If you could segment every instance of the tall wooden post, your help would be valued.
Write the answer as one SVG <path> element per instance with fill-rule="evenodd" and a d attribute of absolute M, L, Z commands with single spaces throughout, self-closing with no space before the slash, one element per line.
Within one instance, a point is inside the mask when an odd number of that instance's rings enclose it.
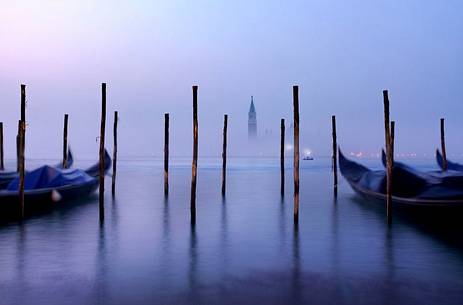
<path fill-rule="evenodd" d="M 190 210 L 191 212 L 191 223 L 193 226 L 196 222 L 196 191 L 197 169 L 198 147 L 198 129 L 197 106 L 197 96 L 198 86 L 192 86 L 193 92 L 193 152 L 192 169 L 191 192 Z"/>
<path fill-rule="evenodd" d="M 99 218 L 100 222 L 104 222 L 104 195 L 105 161 L 105 133 L 106 111 L 106 83 L 102 83 L 102 104 L 101 113 L 100 136 L 99 160 Z"/>
<path fill-rule="evenodd" d="M 113 151 L 112 178 L 112 196 L 115 196 L 116 185 L 117 165 L 117 136 L 118 116 L 118 111 L 115 111 L 114 114 L 113 136 Z"/>
<path fill-rule="evenodd" d="M 19 174 L 20 160 L 20 142 L 21 124 L 21 120 L 18 121 L 18 126 L 16 140 L 16 159 L 17 171 Z"/>
<path fill-rule="evenodd" d="M 20 219 L 23 219 L 24 217 L 25 198 L 24 194 L 25 180 L 25 159 L 24 155 L 25 151 L 24 143 L 25 143 L 24 139 L 25 135 L 25 123 L 24 121 L 20 121 L 20 125 L 19 142 L 20 146 L 19 153 L 19 215 Z"/>
<path fill-rule="evenodd" d="M 293 96 L 294 118 L 294 222 L 297 226 L 299 219 L 299 95 L 298 97 L 299 87 L 297 86 L 293 86 Z"/>
<path fill-rule="evenodd" d="M 21 85 L 21 121 L 26 122 L 25 112 L 26 104 L 26 85 L 22 84 Z"/>
<path fill-rule="evenodd" d="M 285 120 L 281 118 L 280 130 L 281 134 L 280 139 L 280 190 L 282 198 L 284 196 L 285 180 L 285 167 L 284 163 L 285 147 Z"/>
<path fill-rule="evenodd" d="M 165 122 L 164 131 L 164 194 L 166 198 L 168 196 L 169 186 L 168 180 L 169 162 L 169 113 L 165 113 L 164 118 L 164 124 Z"/>
<path fill-rule="evenodd" d="M 393 161 L 392 156 L 392 140 L 390 129 L 389 109 L 389 105 L 388 90 L 383 90 L 384 112 L 385 137 L 386 150 L 387 164 L 386 163 L 387 171 L 386 199 L 387 217 L 387 223 L 391 225 L 392 219 L 392 165 Z"/>
<path fill-rule="evenodd" d="M 335 115 L 332 115 L 332 151 L 333 149 L 332 156 L 333 176 L 333 185 L 334 197 L 337 197 L 338 189 L 338 185 L 337 164 L 337 145 L 336 124 L 336 119 Z"/>
<path fill-rule="evenodd" d="M 445 131 L 444 127 L 445 121 L 444 123 L 444 118 L 441 118 L 440 121 L 440 130 L 441 142 L 441 146 L 443 162 L 443 171 L 446 171 L 448 166 L 446 155 L 445 138 Z"/>
<path fill-rule="evenodd" d="M 3 139 L 3 122 L 0 122 L 0 170 L 4 170 L 4 156 Z"/>
<path fill-rule="evenodd" d="M 68 168 L 68 146 L 67 142 L 68 138 L 67 139 L 68 127 L 68 114 L 65 114 L 64 117 L 63 144 L 63 157 L 62 166 L 64 169 Z"/>
<path fill-rule="evenodd" d="M 394 146 L 395 139 L 394 141 L 395 135 L 395 121 L 391 121 L 391 148 L 392 160 L 392 164 L 394 164 L 394 160 L 395 148 L 394 150 L 395 144 Z"/>
<path fill-rule="evenodd" d="M 18 139 L 19 145 L 19 192 L 20 214 L 21 220 L 24 216 L 24 206 L 25 200 L 24 191 L 25 181 L 24 183 L 25 177 L 25 143 L 26 121 L 25 115 L 26 99 L 26 85 L 21 84 L 21 119 L 19 123 L 19 141 Z"/>
<path fill-rule="evenodd" d="M 225 114 L 224 117 L 223 137 L 223 141 L 222 160 L 222 196 L 225 196 L 226 192 L 226 172 L 227 152 L 227 131 L 228 119 L 228 115 Z"/>

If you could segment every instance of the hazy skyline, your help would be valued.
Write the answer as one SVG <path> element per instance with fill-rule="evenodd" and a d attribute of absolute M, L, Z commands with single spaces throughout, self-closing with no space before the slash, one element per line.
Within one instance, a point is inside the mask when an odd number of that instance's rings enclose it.
<path fill-rule="evenodd" d="M 162 155 L 163 145 L 163 113 L 171 114 L 171 154 L 187 156 L 191 154 L 192 122 L 192 85 L 199 85 L 199 155 L 221 155 L 223 113 L 229 114 L 229 155 L 242 154 L 247 144 L 247 115 L 252 94 L 256 105 L 259 135 L 271 128 L 274 137 L 263 141 L 262 151 L 278 156 L 280 118 L 285 118 L 288 128 L 292 120 L 292 85 L 300 85 L 301 148 L 310 148 L 315 155 L 329 155 L 331 150 L 331 114 L 337 115 L 339 144 L 347 151 L 377 152 L 384 143 L 382 89 L 390 90 L 391 118 L 396 121 L 396 152 L 432 153 L 439 144 L 439 117 L 445 117 L 447 148 L 450 155 L 462 153 L 460 116 L 463 111 L 463 78 L 462 1 L 235 1 L 228 3 L 213 1 L 8 1 L 0 0 L 0 121 L 4 122 L 4 139 L 6 158 L 14 158 L 21 82 L 27 85 L 27 157 L 59 158 L 61 153 L 63 114 L 70 114 L 69 141 L 76 157 L 91 158 L 97 155 L 102 81 L 108 83 L 107 147 L 112 148 L 113 110 L 119 110 L 119 150 L 121 157 Z"/>

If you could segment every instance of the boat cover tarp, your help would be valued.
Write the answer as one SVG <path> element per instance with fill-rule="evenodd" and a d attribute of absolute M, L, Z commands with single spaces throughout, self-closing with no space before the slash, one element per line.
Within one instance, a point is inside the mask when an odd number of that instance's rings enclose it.
<path fill-rule="evenodd" d="M 58 187 L 68 185 L 75 185 L 85 183 L 93 180 L 94 178 L 88 175 L 85 171 L 78 169 L 61 169 L 54 167 L 45 165 L 25 174 L 25 190 L 41 189 Z M 6 190 L 15 191 L 19 189 L 19 177 L 17 177 L 11 181 Z"/>
<path fill-rule="evenodd" d="M 457 171 L 463 172 L 463 165 L 447 160 L 447 168 L 448 170 Z M 443 168 L 443 157 L 439 150 L 436 150 L 436 160 L 440 168 Z"/>
<path fill-rule="evenodd" d="M 429 173 L 419 171 L 409 166 L 399 162 L 394 162 L 392 173 L 392 195 L 399 197 L 421 199 L 463 199 L 463 177 L 462 173 L 445 173 L 435 172 Z M 347 159 L 340 150 L 339 155 L 340 170 L 344 177 L 361 188 L 367 191 L 384 194 L 386 193 L 386 170 L 371 170 L 353 161 Z"/>

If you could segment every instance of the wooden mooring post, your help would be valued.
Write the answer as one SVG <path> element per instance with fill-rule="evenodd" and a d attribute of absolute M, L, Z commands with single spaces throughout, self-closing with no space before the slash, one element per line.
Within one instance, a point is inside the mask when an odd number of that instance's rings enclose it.
<path fill-rule="evenodd" d="M 285 166 L 284 162 L 285 152 L 285 121 L 282 117 L 280 125 L 280 134 L 281 132 L 280 139 L 280 192 L 282 197 L 284 196 L 285 182 Z"/>
<path fill-rule="evenodd" d="M 164 116 L 164 196 L 166 197 L 168 196 L 169 188 L 168 176 L 169 168 L 169 113 L 165 113 Z"/>
<path fill-rule="evenodd" d="M 106 83 L 102 83 L 102 100 L 100 132 L 100 136 L 99 159 L 99 218 L 100 222 L 104 222 L 104 196 L 105 166 L 105 134 L 106 112 Z"/>
<path fill-rule="evenodd" d="M 21 120 L 19 120 L 18 123 L 16 139 L 16 164 L 17 171 L 19 174 L 20 158 L 20 140 L 21 124 Z"/>
<path fill-rule="evenodd" d="M 114 198 L 115 194 L 116 186 L 117 164 L 117 136 L 118 116 L 118 111 L 115 111 L 114 114 L 113 136 L 113 150 L 112 171 L 112 195 Z"/>
<path fill-rule="evenodd" d="M 394 141 L 395 136 L 395 121 L 391 121 L 391 152 L 392 164 L 394 164 L 395 144 L 394 146 L 395 140 Z"/>
<path fill-rule="evenodd" d="M 336 123 L 336 119 L 335 115 L 332 115 L 332 159 L 333 179 L 333 190 L 335 199 L 337 197 L 338 189 L 338 185 L 337 164 L 337 144 Z"/>
<path fill-rule="evenodd" d="M 195 226 L 196 220 L 196 192 L 197 170 L 198 148 L 198 129 L 197 106 L 197 96 L 198 86 L 192 86 L 193 92 L 193 152 L 192 169 L 191 192 L 190 208 L 191 216 L 191 224 Z"/>
<path fill-rule="evenodd" d="M 443 171 L 446 171 L 448 166 L 446 155 L 445 136 L 445 125 L 444 118 L 441 118 L 440 121 L 440 130 L 441 146 L 443 162 L 442 166 Z"/>
<path fill-rule="evenodd" d="M 299 86 L 293 86 L 293 97 L 294 119 L 294 224 L 298 226 L 299 218 Z"/>
<path fill-rule="evenodd" d="M 227 137 L 228 119 L 228 115 L 225 114 L 224 116 L 223 137 L 222 159 L 222 187 L 221 191 L 223 197 L 226 193 L 226 174 L 227 154 Z"/>
<path fill-rule="evenodd" d="M 64 169 L 68 168 L 68 114 L 65 114 L 64 117 L 63 137 L 63 157 L 62 166 Z"/>
<path fill-rule="evenodd" d="M 3 122 L 0 122 L 0 170 L 4 170 L 4 156 L 3 139 Z"/>
<path fill-rule="evenodd" d="M 20 122 L 19 145 L 20 146 L 19 151 L 19 218 L 22 219 L 24 218 L 25 196 L 24 197 L 25 177 L 25 159 L 24 155 L 25 151 L 24 143 L 25 143 L 24 139 L 25 135 L 25 122 L 21 121 Z"/>
<path fill-rule="evenodd" d="M 387 172 L 386 199 L 387 219 L 387 223 L 390 224 L 392 223 L 392 165 L 393 161 L 392 152 L 392 140 L 390 128 L 391 127 L 390 123 L 389 112 L 389 105 L 388 90 L 383 90 L 384 114 L 385 136 L 386 153 L 386 157 L 387 161 L 386 164 Z"/>
<path fill-rule="evenodd" d="M 19 131 L 18 135 L 19 149 L 18 159 L 19 159 L 19 211 L 20 220 L 24 218 L 25 196 L 24 197 L 25 177 L 25 132 L 26 126 L 25 115 L 26 93 L 26 85 L 21 84 L 21 119 L 19 123 Z"/>

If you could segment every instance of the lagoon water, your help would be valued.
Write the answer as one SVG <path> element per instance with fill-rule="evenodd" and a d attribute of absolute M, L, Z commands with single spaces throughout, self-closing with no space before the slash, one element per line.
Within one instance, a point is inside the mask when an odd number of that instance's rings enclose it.
<path fill-rule="evenodd" d="M 223 200 L 220 193 L 220 158 L 199 159 L 197 203 L 197 224 L 193 229 L 190 224 L 190 159 L 173 158 L 170 173 L 170 195 L 164 200 L 162 160 L 123 160 L 119 162 L 117 194 L 114 200 L 110 195 L 110 178 L 107 179 L 106 218 L 103 226 L 99 226 L 97 195 L 70 207 L 60 206 L 52 213 L 25 220 L 22 225 L 13 223 L 0 226 L 0 304 L 254 304 L 461 304 L 463 297 L 463 231 L 459 225 L 450 231 L 445 224 L 431 225 L 398 212 L 390 229 L 385 222 L 385 208 L 356 196 L 341 176 L 338 199 L 334 200 L 332 194 L 332 177 L 329 158 L 301 162 L 301 200 L 299 229 L 295 230 L 293 222 L 292 179 L 291 159 L 287 160 L 285 197 L 280 196 L 279 160 L 272 158 L 229 158 L 227 197 Z M 421 168 L 433 168 L 432 160 L 414 161 Z M 367 164 L 379 167 L 379 160 L 367 160 Z"/>

